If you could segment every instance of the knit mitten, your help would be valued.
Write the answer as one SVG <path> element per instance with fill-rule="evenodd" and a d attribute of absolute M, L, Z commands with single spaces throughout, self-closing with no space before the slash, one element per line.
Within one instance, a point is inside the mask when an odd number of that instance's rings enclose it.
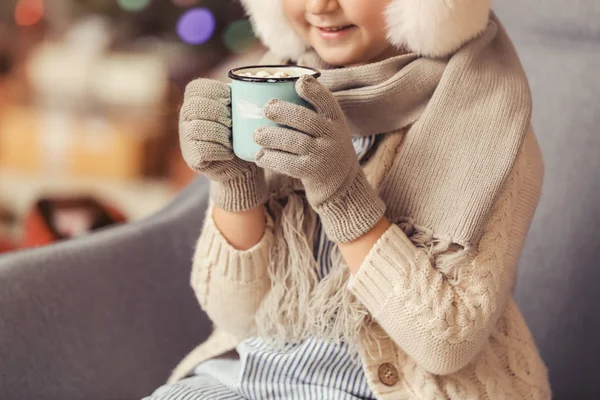
<path fill-rule="evenodd" d="M 314 110 L 302 106 L 279 100 L 271 100 L 265 107 L 264 112 L 266 117 L 282 126 L 259 128 L 254 134 L 255 141 L 263 147 L 256 156 L 256 163 L 260 166 L 300 179 L 304 185 L 308 201 L 319 215 L 325 231 L 330 239 L 336 242 L 350 242 L 371 230 L 384 214 L 385 204 L 368 182 L 360 166 L 343 112 L 334 96 L 313 77 L 306 75 L 297 80 L 296 87 L 298 94 L 313 106 Z"/>
<path fill-rule="evenodd" d="M 231 141 L 231 99 L 229 87 L 222 82 L 201 78 L 189 83 L 186 88 L 182 107 L 180 113 L 179 130 L 180 144 L 184 160 L 195 173 L 206 175 L 211 181 L 211 198 L 216 205 L 228 211 L 236 212 L 248 210 L 264 203 L 269 196 L 263 170 L 253 163 L 242 160 L 234 154 Z"/>

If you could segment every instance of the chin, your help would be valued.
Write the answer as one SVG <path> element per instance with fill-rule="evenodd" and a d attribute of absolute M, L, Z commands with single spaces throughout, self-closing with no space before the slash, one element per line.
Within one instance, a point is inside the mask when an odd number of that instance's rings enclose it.
<path fill-rule="evenodd" d="M 317 50 L 317 52 L 322 59 L 327 63 L 331 65 L 340 66 L 345 66 L 343 67 L 364 63 L 365 61 L 350 52 L 346 51 L 321 51 Z"/>

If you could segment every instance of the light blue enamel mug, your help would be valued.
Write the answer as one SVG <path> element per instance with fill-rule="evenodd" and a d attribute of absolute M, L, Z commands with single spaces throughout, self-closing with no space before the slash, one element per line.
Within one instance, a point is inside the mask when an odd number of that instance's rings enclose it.
<path fill-rule="evenodd" d="M 227 75 L 233 80 L 230 84 L 231 90 L 232 132 L 233 152 L 240 158 L 253 163 L 256 153 L 260 150 L 260 146 L 254 141 L 253 134 L 258 127 L 269 125 L 274 126 L 278 125 L 264 116 L 263 109 L 267 102 L 275 98 L 307 107 L 312 107 L 298 95 L 295 89 L 295 83 L 303 74 L 310 74 L 317 79 L 321 74 L 317 69 L 293 65 L 265 65 L 261 66 L 249 66 L 232 69 Z M 278 72 L 284 72 L 289 76 L 280 78 L 248 76 L 242 74 L 250 74 L 254 75 L 262 70 L 272 75 Z"/>

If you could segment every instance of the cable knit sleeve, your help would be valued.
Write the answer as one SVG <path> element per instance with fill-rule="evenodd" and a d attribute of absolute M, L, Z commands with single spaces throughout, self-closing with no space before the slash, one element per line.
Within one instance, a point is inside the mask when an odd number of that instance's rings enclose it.
<path fill-rule="evenodd" d="M 192 287 L 201 306 L 216 326 L 240 339 L 252 335 L 255 331 L 255 314 L 262 300 L 270 288 L 270 281 L 267 271 L 270 248 L 273 242 L 273 222 L 267 214 L 267 226 L 264 234 L 260 241 L 253 247 L 247 250 L 239 250 L 230 245 L 216 226 L 212 217 L 212 201 L 207 211 L 203 230 L 198 240 L 194 257 L 191 278 Z"/>
<path fill-rule="evenodd" d="M 374 318 L 396 344 L 420 365 L 431 373 L 443 375 L 458 371 L 472 361 L 488 338 L 512 294 L 518 258 L 539 199 L 543 174 L 543 162 L 535 139 L 532 134 L 526 141 L 506 183 L 483 230 L 483 235 L 475 251 L 469 253 L 457 245 L 434 240 L 432 233 L 423 228 L 392 225 L 373 247 L 360 269 L 349 283 L 349 288 L 368 309 Z"/>

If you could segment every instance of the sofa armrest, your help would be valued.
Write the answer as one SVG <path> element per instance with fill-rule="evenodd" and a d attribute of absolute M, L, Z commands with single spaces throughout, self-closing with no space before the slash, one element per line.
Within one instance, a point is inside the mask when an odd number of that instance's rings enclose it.
<path fill-rule="evenodd" d="M 208 181 L 199 178 L 180 194 L 172 204 L 146 220 L 105 230 L 85 237 L 32 250 L 6 254 L 0 258 L 0 398 L 4 400 L 43 399 L 139 399 L 167 380 L 171 370 L 186 353 L 208 337 L 213 326 L 195 301 L 189 282 L 193 247 L 201 228 L 208 201 Z"/>

